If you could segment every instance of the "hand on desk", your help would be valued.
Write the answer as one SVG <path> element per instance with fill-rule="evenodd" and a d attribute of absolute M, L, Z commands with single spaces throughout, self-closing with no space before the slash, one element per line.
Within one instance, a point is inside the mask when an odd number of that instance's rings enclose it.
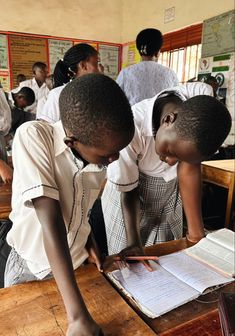
<path fill-rule="evenodd" d="M 12 168 L 8 165 L 2 160 L 0 158 L 0 178 L 2 178 L 3 182 L 6 183 L 11 183 L 12 181 L 13 176 L 13 172 Z"/>
<path fill-rule="evenodd" d="M 127 263 L 126 258 L 126 257 L 131 256 L 145 256 L 145 253 L 142 247 L 143 246 L 133 245 L 122 250 L 118 255 L 121 259 L 121 261 L 116 261 L 116 265 L 117 264 L 119 268 L 128 267 L 128 263 L 134 262 L 138 262 L 136 261 L 130 261 L 130 259 Z M 148 271 L 152 271 L 152 269 L 148 261 L 146 260 L 140 260 L 139 262 L 143 263 L 143 264 L 146 268 Z"/>
<path fill-rule="evenodd" d="M 86 321 L 75 320 L 75 321 L 69 323 L 67 331 L 66 336 L 104 336 L 104 335 L 101 329 L 96 323 L 94 320 L 89 321 L 89 323 Z"/>

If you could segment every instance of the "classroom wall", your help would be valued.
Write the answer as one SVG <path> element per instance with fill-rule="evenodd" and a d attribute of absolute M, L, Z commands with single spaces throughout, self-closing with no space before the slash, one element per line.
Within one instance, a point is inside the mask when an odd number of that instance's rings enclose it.
<path fill-rule="evenodd" d="M 147 27 L 157 28 L 164 33 L 173 31 L 195 23 L 201 22 L 204 20 L 223 13 L 230 10 L 234 9 L 234 0 L 197 0 L 193 1 L 185 0 L 146 0 L 142 1 L 132 0 L 123 0 L 122 31 L 122 42 L 127 42 L 135 40 L 135 38 L 139 31 Z M 164 10 L 173 7 L 175 7 L 175 20 L 164 24 Z"/>
<path fill-rule="evenodd" d="M 120 27 L 122 20 L 122 0 L 42 0 L 38 1 L 32 0 L 8 0 L 1 1 L 0 12 L 0 30 L 40 34 L 51 35 L 62 37 L 69 37 L 81 39 L 95 40 L 120 43 L 121 41 L 121 31 Z"/>
<path fill-rule="evenodd" d="M 87 0 L 42 0 L 38 1 L 32 0 L 8 0 L 6 1 L 1 1 L 0 14 L 0 30 L 21 32 L 59 36 L 119 43 L 123 43 L 134 40 L 138 32 L 142 29 L 150 26 L 159 28 L 164 33 L 169 32 L 191 24 L 199 22 L 232 9 L 234 8 L 234 0 L 198 0 L 194 1 L 180 0 Z M 175 20 L 171 22 L 164 24 L 164 10 L 175 5 Z"/>

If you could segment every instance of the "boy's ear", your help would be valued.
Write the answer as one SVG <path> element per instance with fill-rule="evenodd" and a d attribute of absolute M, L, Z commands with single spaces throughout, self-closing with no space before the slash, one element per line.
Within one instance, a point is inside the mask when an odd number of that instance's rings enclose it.
<path fill-rule="evenodd" d="M 73 148 L 74 143 L 75 139 L 75 138 L 71 136 L 70 138 L 70 136 L 66 136 L 63 140 L 66 145 L 70 148 Z"/>
<path fill-rule="evenodd" d="M 177 117 L 177 113 L 174 113 L 172 112 L 167 114 L 163 117 L 162 122 L 163 123 L 170 124 L 174 123 Z"/>

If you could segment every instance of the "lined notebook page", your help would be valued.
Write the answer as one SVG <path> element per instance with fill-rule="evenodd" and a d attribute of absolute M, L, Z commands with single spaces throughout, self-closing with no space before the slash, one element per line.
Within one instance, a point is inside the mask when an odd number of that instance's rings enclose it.
<path fill-rule="evenodd" d="M 207 288 L 231 282 L 234 279 L 223 276 L 207 266 L 189 256 L 183 252 L 178 252 L 172 254 L 160 257 L 159 262 L 162 267 L 182 281 L 197 290 L 198 292 L 203 293 Z"/>
<path fill-rule="evenodd" d="M 110 277 L 114 279 L 116 284 L 120 284 L 135 300 L 141 310 L 151 317 L 157 317 L 175 308 L 176 307 L 196 298 L 200 293 L 175 277 L 159 265 L 152 262 L 151 265 L 155 270 L 152 272 L 147 271 L 145 267 L 140 263 L 131 265 L 130 268 L 126 268 L 122 270 L 113 271 Z"/>
<path fill-rule="evenodd" d="M 235 232 L 232 231 L 228 229 L 225 228 L 220 230 L 207 234 L 206 239 L 207 239 L 216 243 L 234 252 L 235 252 Z"/>
<path fill-rule="evenodd" d="M 195 245 L 185 250 L 185 253 L 204 262 L 205 263 L 210 265 L 216 269 L 216 270 L 221 271 L 230 276 L 234 276 L 235 272 L 235 253 L 230 250 L 223 247 L 213 242 L 206 238 L 204 238 Z"/>

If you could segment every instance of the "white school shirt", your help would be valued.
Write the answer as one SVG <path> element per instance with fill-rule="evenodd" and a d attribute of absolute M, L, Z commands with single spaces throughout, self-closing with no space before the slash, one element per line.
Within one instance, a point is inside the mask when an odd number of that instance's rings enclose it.
<path fill-rule="evenodd" d="M 118 76 L 116 81 L 125 93 L 131 105 L 133 105 L 147 98 L 151 98 L 163 90 L 177 86 L 179 84 L 177 76 L 174 71 L 153 61 L 141 61 L 141 62 L 122 69 Z"/>
<path fill-rule="evenodd" d="M 232 120 L 232 124 L 231 129 L 228 136 L 227 137 L 224 142 L 225 145 L 234 145 L 235 143 L 235 58 L 233 54 L 230 61 L 230 70 L 228 78 L 227 88 L 226 99 L 226 106 L 228 109 L 230 113 Z"/>
<path fill-rule="evenodd" d="M 3 136 L 7 135 L 11 127 L 11 112 L 10 107 L 7 101 L 7 99 L 3 90 L 3 89 L 0 88 L 0 135 L 4 135 Z"/>
<path fill-rule="evenodd" d="M 108 180 L 107 184 L 107 188 L 110 186 L 121 192 L 126 192 L 134 189 L 138 186 L 139 178 L 139 171 L 149 176 L 156 177 L 162 177 L 167 182 L 177 177 L 177 164 L 173 166 L 170 166 L 166 163 L 161 161 L 155 150 L 155 141 L 153 137 L 152 124 L 152 114 L 154 104 L 157 98 L 167 96 L 169 92 L 173 92 L 183 101 L 197 95 L 208 95 L 213 96 L 213 91 L 212 87 L 206 84 L 197 82 L 199 83 L 188 83 L 168 90 L 164 90 L 153 98 L 144 100 L 141 102 L 132 106 L 135 124 L 135 134 L 130 144 L 124 149 L 120 153 L 119 159 L 108 166 L 107 173 Z"/>
<path fill-rule="evenodd" d="M 43 109 L 40 111 L 38 111 L 36 118 L 38 119 L 42 119 L 52 124 L 60 120 L 59 100 L 59 97 L 61 92 L 66 85 L 66 84 L 63 85 L 58 87 L 51 90 L 48 95 L 47 100 L 44 105 Z"/>
<path fill-rule="evenodd" d="M 8 232 L 7 241 L 26 262 L 31 272 L 40 279 L 44 278 L 51 270 L 44 247 L 43 240 L 42 229 L 33 206 L 32 199 L 45 196 L 59 201 L 67 233 L 67 238 L 73 264 L 75 270 L 88 256 L 85 246 L 90 230 L 90 226 L 88 223 L 88 212 L 98 195 L 102 183 L 105 177 L 106 170 L 99 168 L 97 165 L 89 164 L 83 169 L 83 162 L 75 158 L 69 148 L 64 144 L 63 139 L 65 135 L 61 122 L 51 125 L 49 123 L 41 121 L 33 121 L 24 124 L 18 128 L 13 143 L 13 156 L 14 174 L 12 192 L 12 211 L 9 217 L 13 223 L 13 228 Z"/>
<path fill-rule="evenodd" d="M 24 109 L 27 111 L 35 114 L 36 115 L 37 108 L 37 104 L 40 99 L 48 96 L 49 90 L 45 82 L 39 87 L 35 78 L 34 78 L 20 82 L 19 86 L 11 92 L 16 93 L 23 87 L 28 87 L 32 89 L 34 91 L 35 95 L 35 102 L 31 105 Z"/>

